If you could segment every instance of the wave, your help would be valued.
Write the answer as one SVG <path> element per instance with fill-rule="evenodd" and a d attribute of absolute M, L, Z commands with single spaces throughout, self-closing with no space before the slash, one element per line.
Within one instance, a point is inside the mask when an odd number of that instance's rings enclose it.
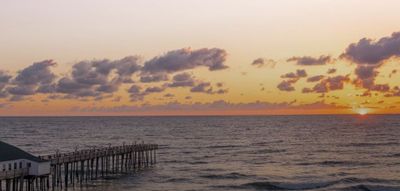
<path fill-rule="evenodd" d="M 289 183 L 283 182 L 262 181 L 252 182 L 239 185 L 240 186 L 233 186 L 237 189 L 244 189 L 267 190 L 315 190 L 334 187 L 334 190 L 353 191 L 362 191 L 366 190 L 367 191 L 371 190 L 378 191 L 384 191 L 382 190 L 389 191 L 400 190 L 400 187 L 390 186 L 388 185 L 393 184 L 398 185 L 400 182 L 396 180 L 390 180 L 371 178 L 364 178 L 349 177 L 337 180 L 320 182 Z M 335 186 L 340 186 L 345 185 L 346 186 L 340 188 Z"/>
<path fill-rule="evenodd" d="M 271 141 L 261 142 L 251 143 L 250 146 L 267 146 L 273 144 L 279 143 L 283 143 L 285 141 L 281 140 L 277 140 L 275 141 Z"/>
<path fill-rule="evenodd" d="M 309 190 L 325 188 L 329 187 L 337 183 L 338 182 L 328 182 L 308 183 L 289 183 L 269 182 L 250 182 L 252 183 L 248 183 L 240 185 L 240 187 L 247 189 L 248 188 L 252 188 L 258 190 Z"/>
<path fill-rule="evenodd" d="M 298 163 L 295 165 L 306 166 L 316 165 L 321 166 L 331 166 L 329 167 L 336 166 L 367 166 L 374 165 L 374 163 L 367 162 L 353 161 L 323 161 L 321 162 L 308 162 Z"/>
<path fill-rule="evenodd" d="M 374 185 L 360 184 L 358 185 L 350 186 L 339 189 L 337 190 L 344 191 L 399 191 L 400 189 L 400 187 L 388 186 L 378 185 Z"/>
<path fill-rule="evenodd" d="M 189 183 L 187 182 L 192 182 L 191 179 L 185 178 L 170 178 L 168 179 L 164 182 L 175 183 L 179 183 L 184 182 Z"/>
<path fill-rule="evenodd" d="M 382 142 L 378 143 L 355 143 L 343 144 L 340 146 L 345 147 L 366 147 L 383 146 L 398 146 L 400 143 L 398 142 Z"/>
<path fill-rule="evenodd" d="M 247 175 L 239 173 L 229 173 L 227 174 L 215 174 L 203 175 L 199 176 L 202 178 L 211 179 L 240 179 L 254 177 L 250 175 Z"/>
<path fill-rule="evenodd" d="M 187 162 L 187 163 L 192 165 L 201 164 L 208 164 L 208 162 L 204 161 L 195 161 L 191 162 Z"/>
<path fill-rule="evenodd" d="M 391 154 L 385 155 L 382 157 L 392 158 L 396 158 L 400 157 L 400 153 L 394 153 L 396 154 Z"/>
<path fill-rule="evenodd" d="M 242 145 L 214 145 L 205 147 L 206 148 L 231 148 L 246 147 Z"/>
<path fill-rule="evenodd" d="M 261 150 L 247 151 L 242 151 L 242 153 L 253 154 L 261 154 L 276 153 L 283 153 L 287 151 L 286 149 L 259 149 Z"/>

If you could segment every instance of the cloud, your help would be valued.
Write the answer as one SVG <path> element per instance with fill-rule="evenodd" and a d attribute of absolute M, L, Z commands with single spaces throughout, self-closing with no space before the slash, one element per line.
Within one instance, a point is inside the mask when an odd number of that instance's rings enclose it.
<path fill-rule="evenodd" d="M 258 58 L 254 60 L 251 64 L 252 65 L 260 68 L 264 66 L 269 66 L 270 68 L 274 68 L 276 66 L 277 62 L 275 60 L 262 58 Z"/>
<path fill-rule="evenodd" d="M 48 84 L 52 83 L 56 76 L 57 75 L 53 74 L 50 68 L 56 65 L 56 63 L 51 60 L 46 60 L 44 61 L 35 63 L 19 72 L 19 73 L 14 80 L 14 83 L 20 85 L 35 85 Z"/>
<path fill-rule="evenodd" d="M 133 85 L 128 89 L 128 93 L 130 93 L 130 97 L 131 101 L 140 101 L 144 99 L 144 97 L 142 93 L 141 94 L 141 89 L 143 89 L 139 86 L 134 84 L 135 85 Z"/>
<path fill-rule="evenodd" d="M 400 56 L 400 33 L 396 32 L 390 36 L 382 38 L 376 41 L 371 39 L 364 38 L 360 40 L 356 43 L 353 43 L 348 46 L 343 54 L 341 54 L 340 58 L 348 60 L 356 64 L 355 75 L 356 73 L 357 78 L 354 82 L 355 85 L 362 87 L 370 91 L 377 91 L 386 92 L 390 89 L 389 85 L 385 84 L 375 84 L 375 79 L 379 73 L 378 69 L 388 60 L 392 58 L 396 58 Z"/>
<path fill-rule="evenodd" d="M 188 73 L 181 73 L 174 76 L 172 81 L 171 83 L 167 83 L 166 86 L 171 87 L 193 87 L 195 85 L 195 81 L 192 75 Z"/>
<path fill-rule="evenodd" d="M 6 73 L 8 72 L 2 71 L 0 69 L 0 98 L 4 98 L 7 97 L 8 93 L 5 89 L 6 85 L 11 81 L 9 80 L 13 77 L 10 75 Z"/>
<path fill-rule="evenodd" d="M 317 82 L 324 78 L 324 75 L 317 75 L 315 76 L 309 77 L 307 80 L 307 82 Z"/>
<path fill-rule="evenodd" d="M 305 93 L 327 93 L 331 91 L 341 90 L 345 87 L 344 86 L 345 83 L 350 81 L 350 79 L 348 75 L 346 76 L 339 75 L 334 77 L 329 77 L 320 81 L 319 83 L 315 84 L 316 85 L 312 88 L 303 88 L 302 92 Z"/>
<path fill-rule="evenodd" d="M 107 59 L 102 60 L 82 61 L 73 65 L 73 69 L 70 75 L 62 78 L 58 81 L 56 88 L 56 93 L 60 93 L 67 94 L 69 98 L 86 97 L 105 97 L 100 95 L 105 93 L 110 94 L 116 92 L 123 83 L 132 83 L 132 75 L 137 72 L 139 72 L 141 67 L 138 62 L 140 58 L 132 56 L 131 56 L 112 61 Z"/>
<path fill-rule="evenodd" d="M 306 71 L 302 69 L 298 69 L 295 74 L 294 72 L 287 73 L 283 75 L 281 75 L 281 78 L 289 78 L 298 79 L 303 77 L 307 77 L 307 73 Z"/>
<path fill-rule="evenodd" d="M 191 89 L 190 91 L 192 92 L 205 93 L 211 94 L 212 92 L 212 90 L 211 83 L 207 82 L 203 82 L 198 84 L 192 88 Z"/>
<path fill-rule="evenodd" d="M 299 69 L 295 71 L 297 72 L 292 72 L 284 74 L 279 77 L 284 78 L 286 78 L 286 80 L 284 80 L 277 85 L 277 88 L 282 91 L 286 91 L 288 92 L 295 91 L 295 89 L 293 85 L 300 79 L 308 76 L 307 72 L 303 69 Z"/>
<path fill-rule="evenodd" d="M 397 69 L 393 69 L 389 75 L 389 79 L 390 78 L 394 75 L 397 74 L 398 70 Z"/>
<path fill-rule="evenodd" d="M 322 55 L 318 58 L 310 57 L 311 56 L 296 57 L 292 57 L 288 59 L 287 58 L 287 62 L 294 62 L 298 65 L 308 66 L 319 65 L 324 65 L 331 62 L 332 60 L 331 56 L 326 56 Z"/>
<path fill-rule="evenodd" d="M 385 97 L 400 97 L 400 88 L 399 86 L 395 86 L 389 93 L 385 94 Z"/>
<path fill-rule="evenodd" d="M 340 57 L 351 61 L 358 64 L 374 65 L 378 65 L 382 63 L 382 62 L 391 58 L 400 56 L 400 32 L 395 32 L 391 36 L 382 38 L 377 41 L 371 40 L 373 39 L 364 38 L 360 40 L 356 43 L 353 43 L 348 46 L 345 51 Z"/>
<path fill-rule="evenodd" d="M 329 69 L 328 68 L 327 74 L 332 74 L 336 73 L 337 69 L 333 68 Z"/>
<path fill-rule="evenodd" d="M 144 63 L 143 72 L 146 73 L 172 73 L 192 69 L 203 66 L 203 67 L 207 67 L 209 71 L 223 70 L 229 67 L 223 63 L 226 61 L 227 52 L 225 50 L 216 48 L 209 49 L 205 48 L 196 50 L 193 50 L 189 48 L 182 49 L 170 51 L 163 55 L 152 59 Z"/>
<path fill-rule="evenodd" d="M 170 98 L 175 97 L 174 94 L 168 93 L 166 95 L 165 93 L 163 97 Z"/>
<path fill-rule="evenodd" d="M 145 95 L 153 93 L 159 93 L 164 91 L 166 89 L 163 87 L 150 87 L 146 88 L 144 92 L 145 94 Z"/>
<path fill-rule="evenodd" d="M 145 75 L 141 76 L 140 79 L 141 82 L 146 83 L 156 82 L 167 81 L 169 79 L 167 74 L 165 73 L 157 73 L 159 74 Z"/>
<path fill-rule="evenodd" d="M 143 90 L 145 91 L 142 91 L 143 88 L 139 86 L 134 84 L 128 89 L 128 93 L 130 93 L 131 102 L 132 101 L 142 101 L 145 97 L 146 96 L 155 93 L 160 93 L 162 92 L 167 89 L 164 87 L 158 87 L 156 86 L 152 87 L 148 87 Z"/>
<path fill-rule="evenodd" d="M 12 101 L 22 100 L 24 95 L 25 96 L 33 95 L 43 90 L 46 87 L 53 83 L 57 76 L 51 71 L 51 67 L 55 66 L 57 64 L 51 60 L 45 60 L 43 61 L 34 63 L 31 65 L 18 72 L 17 76 L 11 82 L 11 86 L 7 88 L 8 93 L 12 95 L 17 96 L 12 99 Z"/>
<path fill-rule="evenodd" d="M 175 75 L 176 72 L 202 67 L 206 67 L 210 71 L 222 70 L 229 67 L 225 64 L 227 54 L 225 50 L 216 48 L 209 49 L 205 48 L 201 49 L 193 50 L 189 48 L 185 48 L 167 52 L 167 53 L 149 60 L 141 64 L 142 60 L 140 56 L 128 56 L 121 59 L 113 60 L 106 59 L 98 60 L 88 60 L 80 61 L 72 65 L 71 71 L 58 77 L 50 70 L 57 64 L 51 60 L 45 60 L 41 62 L 34 63 L 20 71 L 14 78 L 3 71 L 0 71 L 0 98 L 11 97 L 11 101 L 18 101 L 22 100 L 27 96 L 33 96 L 37 94 L 49 94 L 54 99 L 45 99 L 48 101 L 58 99 L 77 99 L 83 101 L 92 99 L 99 100 L 113 97 L 113 94 L 118 91 L 123 84 L 130 84 L 134 83 L 133 77 L 139 77 L 139 83 L 152 83 L 164 81 L 169 81 L 169 75 L 175 74 L 170 82 L 166 82 L 160 87 L 149 87 L 139 92 L 134 92 L 134 86 L 131 86 L 128 92 L 135 99 L 143 99 L 146 95 L 163 91 L 167 88 L 182 87 L 187 87 L 198 92 L 205 82 L 195 79 L 191 74 L 183 72 Z M 229 89 L 217 86 L 216 91 L 211 85 L 207 88 L 211 90 L 203 93 L 216 94 L 226 93 Z"/>
<path fill-rule="evenodd" d="M 355 73 L 358 79 L 354 80 L 354 85 L 365 88 L 370 91 L 374 91 L 385 92 L 389 91 L 390 87 L 388 84 L 376 84 L 374 79 L 378 76 L 379 72 L 377 71 L 375 66 L 365 65 L 360 65 L 355 69 Z"/>
<path fill-rule="evenodd" d="M 288 91 L 286 92 L 295 91 L 295 88 L 293 86 L 294 83 L 298 81 L 296 80 L 285 80 L 283 81 L 277 85 L 277 88 L 282 91 Z"/>
<path fill-rule="evenodd" d="M 121 81 L 124 83 L 131 83 L 132 81 L 131 79 L 132 75 L 140 70 L 141 70 L 142 66 L 139 64 L 141 59 L 139 56 L 128 56 L 124 58 L 119 60 L 114 61 L 113 63 L 117 72 L 120 81 Z"/>
<path fill-rule="evenodd" d="M 190 89 L 191 92 L 196 93 L 216 94 L 223 94 L 228 93 L 228 89 L 224 89 L 222 83 L 217 83 L 217 85 L 216 85 L 218 89 L 214 91 L 214 90 L 210 82 L 200 82 Z"/>

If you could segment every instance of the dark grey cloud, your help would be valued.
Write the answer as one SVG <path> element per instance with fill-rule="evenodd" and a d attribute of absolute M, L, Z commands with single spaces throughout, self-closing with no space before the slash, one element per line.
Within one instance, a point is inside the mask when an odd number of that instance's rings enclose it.
<path fill-rule="evenodd" d="M 134 84 L 128 89 L 128 93 L 130 94 L 131 101 L 140 101 L 144 100 L 145 96 L 155 93 L 160 93 L 166 90 L 166 88 L 164 87 L 156 87 L 158 86 L 153 87 L 141 88 L 143 87 Z M 143 91 L 141 90 L 144 89 Z"/>
<path fill-rule="evenodd" d="M 297 79 L 293 79 L 295 80 L 285 80 L 278 84 L 277 87 L 279 90 L 283 91 L 292 92 L 290 91 L 295 91 L 295 87 L 294 89 L 293 84 L 297 82 Z"/>
<path fill-rule="evenodd" d="M 170 98 L 175 97 L 174 94 L 168 93 L 166 95 L 165 93 L 163 97 Z"/>
<path fill-rule="evenodd" d="M 96 99 L 107 97 L 101 94 L 111 94 L 119 90 L 119 87 L 124 83 L 132 83 L 132 75 L 135 73 L 140 71 L 139 58 L 134 56 L 130 56 L 121 59 L 112 61 L 107 59 L 102 60 L 82 61 L 74 64 L 71 74 L 59 80 L 55 89 L 57 93 L 67 94 L 69 98 L 86 97 L 96 97 Z"/>
<path fill-rule="evenodd" d="M 211 94 L 212 92 L 212 90 L 211 83 L 207 82 L 203 82 L 198 84 L 192 88 L 191 89 L 190 91 L 193 92 L 207 93 Z"/>
<path fill-rule="evenodd" d="M 186 48 L 167 52 L 166 54 L 152 59 L 144 63 L 143 72 L 146 73 L 172 73 L 195 68 L 200 66 L 207 67 L 210 71 L 221 70 L 229 67 L 223 63 L 226 61 L 227 52 L 225 50 L 216 48 L 209 49 L 205 48 L 196 50 L 192 50 L 189 48 Z"/>
<path fill-rule="evenodd" d="M 344 88 L 344 84 L 348 82 L 350 82 L 350 80 L 349 76 L 338 75 L 338 76 L 333 77 L 329 77 L 322 80 L 318 83 L 312 88 L 303 88 L 302 92 L 305 93 L 327 93 L 331 91 L 340 90 L 341 90 Z"/>
<path fill-rule="evenodd" d="M 294 84 L 300 79 L 308 76 L 307 71 L 303 69 L 299 69 L 295 71 L 297 72 L 292 72 L 281 75 L 281 78 L 286 78 L 286 80 L 284 80 L 277 85 L 277 88 L 281 91 L 286 91 L 288 92 L 295 91 L 295 89 Z"/>
<path fill-rule="evenodd" d="M 0 98 L 4 98 L 7 97 L 8 93 L 9 92 L 5 91 L 5 87 L 7 86 L 10 81 L 12 77 L 12 76 L 7 73 L 8 72 L 2 71 L 0 69 Z"/>
<path fill-rule="evenodd" d="M 327 74 L 332 74 L 336 73 L 337 69 L 333 68 L 329 69 L 328 68 Z"/>
<path fill-rule="evenodd" d="M 182 74 L 178 74 L 173 77 L 173 81 L 170 83 L 166 84 L 166 86 L 171 87 L 192 87 L 194 86 L 196 82 L 194 78 L 191 74 L 187 73 L 180 73 Z"/>
<path fill-rule="evenodd" d="M 268 66 L 271 68 L 274 68 L 275 67 L 277 63 L 276 61 L 272 59 L 258 58 L 254 60 L 251 64 L 252 65 L 261 68 L 259 67 Z"/>
<path fill-rule="evenodd" d="M 307 78 L 307 82 L 317 82 L 321 80 L 326 76 L 323 75 L 318 75 L 314 76 Z"/>
<path fill-rule="evenodd" d="M 377 65 L 386 60 L 391 58 L 400 56 L 400 32 L 395 32 L 391 36 L 382 38 L 377 41 L 371 40 L 373 39 L 364 38 L 360 40 L 356 43 L 353 43 L 348 46 L 345 51 L 341 56 L 341 58 L 344 58 L 358 64 Z"/>
<path fill-rule="evenodd" d="M 12 95 L 11 101 L 17 101 L 21 100 L 26 96 L 33 95 L 42 91 L 52 84 L 56 78 L 56 75 L 51 71 L 51 67 L 55 66 L 57 64 L 51 60 L 46 60 L 34 63 L 31 65 L 18 72 L 17 76 L 11 81 L 11 85 L 7 88 L 7 92 Z"/>
<path fill-rule="evenodd" d="M 331 56 L 328 56 L 322 55 L 318 58 L 315 58 L 310 56 L 296 57 L 292 57 L 288 59 L 287 58 L 287 62 L 294 62 L 298 65 L 308 66 L 319 65 L 324 65 L 331 62 L 332 60 Z"/>
<path fill-rule="evenodd" d="M 140 101 L 144 99 L 144 95 L 141 92 L 142 87 L 139 86 L 134 84 L 135 85 L 133 85 L 128 89 L 128 93 L 130 93 L 130 97 L 131 101 Z"/>
<path fill-rule="evenodd" d="M 123 82 L 124 83 L 130 83 L 132 82 L 132 78 L 131 80 L 133 74 L 141 70 L 142 66 L 138 63 L 140 63 L 140 57 L 136 56 L 128 56 L 124 58 L 119 60 L 114 61 L 113 64 L 114 64 L 117 71 L 118 76 L 119 80 Z"/>
<path fill-rule="evenodd" d="M 14 83 L 20 85 L 37 85 L 48 84 L 52 83 L 56 76 L 51 70 L 51 67 L 55 66 L 57 64 L 51 60 L 43 60 L 45 61 L 35 63 L 19 72 L 15 79 L 14 78 Z"/>
<path fill-rule="evenodd" d="M 216 85 L 218 89 L 216 90 L 215 90 L 210 82 L 200 82 L 190 89 L 191 92 L 198 93 L 215 94 L 223 94 L 228 93 L 229 90 L 226 87 L 225 89 L 222 83 L 217 83 Z"/>
<path fill-rule="evenodd" d="M 147 96 L 147 94 L 155 93 L 159 93 L 164 91 L 166 89 L 163 87 L 150 87 L 146 88 L 144 92 Z"/>
<path fill-rule="evenodd" d="M 354 81 L 353 83 L 357 86 L 362 87 L 370 91 L 373 91 L 386 92 L 390 90 L 390 86 L 387 84 L 376 84 L 375 79 L 378 76 L 379 72 L 377 71 L 375 66 L 367 65 L 360 65 L 355 69 L 355 73 L 357 77 Z"/>
<path fill-rule="evenodd" d="M 288 78 L 297 79 L 305 77 L 307 77 L 307 73 L 306 71 L 302 69 L 298 69 L 295 73 L 293 72 L 287 73 L 283 75 L 281 75 L 281 78 Z"/>
<path fill-rule="evenodd" d="M 394 75 L 397 74 L 398 70 L 397 69 L 393 69 L 389 75 L 389 79 L 390 78 Z"/>
<path fill-rule="evenodd" d="M 136 85 L 132 85 L 128 90 L 128 93 L 132 93 L 135 94 L 140 93 L 140 92 L 142 88 L 140 86 Z"/>
<path fill-rule="evenodd" d="M 357 78 L 354 82 L 357 86 L 363 87 L 369 91 L 377 91 L 386 92 L 390 89 L 389 85 L 385 84 L 376 84 L 375 79 L 379 73 L 378 69 L 388 60 L 392 58 L 398 58 L 400 55 L 400 33 L 396 32 L 390 36 L 381 38 L 377 41 L 372 39 L 364 38 L 355 43 L 350 44 L 346 49 L 344 53 L 340 57 L 340 58 L 349 60 L 357 65 L 354 73 L 356 74 Z"/>
<path fill-rule="evenodd" d="M 54 99 L 46 99 L 47 102 L 56 99 L 69 99 L 90 100 L 91 98 L 98 100 L 110 98 L 113 93 L 117 92 L 123 84 L 134 83 L 132 79 L 135 75 L 139 77 L 140 83 L 149 83 L 165 81 L 169 81 L 169 76 L 177 72 L 202 67 L 206 67 L 210 71 L 222 70 L 229 67 L 225 64 L 227 54 L 225 50 L 216 48 L 206 48 L 194 50 L 186 48 L 177 50 L 170 51 L 163 55 L 154 58 L 144 62 L 144 66 L 141 65 L 141 58 L 137 56 L 130 56 L 117 60 L 91 60 L 81 61 L 73 65 L 70 72 L 58 78 L 50 69 L 57 64 L 51 60 L 47 60 L 35 63 L 19 72 L 14 78 L 3 71 L 0 71 L 0 98 L 12 96 L 13 101 L 21 100 L 27 96 L 32 96 L 38 94 L 54 94 Z M 172 81 L 158 88 L 165 89 L 171 87 L 187 87 L 192 88 L 201 83 L 192 76 L 185 73 L 175 75 Z M 135 93 L 130 90 L 130 95 L 142 97 L 148 94 L 162 91 L 154 88 L 147 88 L 140 92 Z M 228 91 L 220 88 L 211 93 L 223 93 Z"/>

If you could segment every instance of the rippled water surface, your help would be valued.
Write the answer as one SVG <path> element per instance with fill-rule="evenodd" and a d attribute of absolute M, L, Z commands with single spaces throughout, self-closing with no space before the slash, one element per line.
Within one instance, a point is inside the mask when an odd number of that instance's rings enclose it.
<path fill-rule="evenodd" d="M 158 153 L 158 164 L 153 168 L 115 179 L 97 181 L 83 190 L 139 190 L 143 191 L 154 190 L 283 190 L 400 190 L 400 116 L 392 115 L 382 116 L 291 116 L 217 117 L 77 117 L 43 118 L 0 118 L 0 139 L 16 145 L 37 155 L 51 154 L 58 150 L 65 152 L 84 147 L 113 145 L 138 141 L 160 144 L 161 148 Z"/>

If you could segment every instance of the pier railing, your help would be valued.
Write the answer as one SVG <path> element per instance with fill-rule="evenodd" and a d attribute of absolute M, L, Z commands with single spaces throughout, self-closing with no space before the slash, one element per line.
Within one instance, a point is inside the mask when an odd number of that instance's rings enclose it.
<path fill-rule="evenodd" d="M 158 145 L 154 144 L 135 144 L 133 145 L 128 145 L 108 147 L 100 148 L 96 148 L 77 151 L 72 152 L 68 153 L 64 153 L 44 156 L 39 157 L 42 158 L 40 159 L 51 161 L 51 165 L 63 163 L 67 163 L 79 161 L 93 159 L 93 158 L 110 156 L 133 152 L 140 152 L 145 151 L 156 150 L 158 149 Z"/>

